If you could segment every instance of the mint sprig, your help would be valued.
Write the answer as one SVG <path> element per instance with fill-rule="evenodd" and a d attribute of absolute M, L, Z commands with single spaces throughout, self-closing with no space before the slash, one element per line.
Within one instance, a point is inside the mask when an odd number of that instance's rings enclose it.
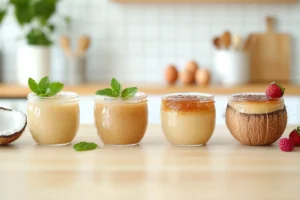
<path fill-rule="evenodd" d="M 109 97 L 120 98 L 124 100 L 130 99 L 130 98 L 134 97 L 138 90 L 138 88 L 136 87 L 124 88 L 126 89 L 122 90 L 122 85 L 114 78 L 112 78 L 111 83 L 111 88 L 107 88 L 100 90 L 96 92 L 96 95 L 108 96 Z"/>
<path fill-rule="evenodd" d="M 59 82 L 50 82 L 49 77 L 47 76 L 38 81 L 40 82 L 38 84 L 34 79 L 30 78 L 28 80 L 28 85 L 32 92 L 41 97 L 49 97 L 53 96 L 62 90 L 64 86 L 65 85 Z"/>
<path fill-rule="evenodd" d="M 97 144 L 93 143 L 84 142 L 80 142 L 76 144 L 73 146 L 73 149 L 76 151 L 86 151 L 93 150 L 99 147 Z"/>

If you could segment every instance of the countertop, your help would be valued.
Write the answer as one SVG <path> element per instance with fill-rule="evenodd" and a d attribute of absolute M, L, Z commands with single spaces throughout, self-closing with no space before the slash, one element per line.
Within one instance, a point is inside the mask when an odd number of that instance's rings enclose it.
<path fill-rule="evenodd" d="M 242 92 L 264 92 L 266 88 L 267 84 L 250 84 L 234 86 L 229 87 L 225 87 L 221 85 L 213 85 L 205 87 L 203 86 L 195 86 L 197 85 L 190 86 L 186 86 L 180 85 L 170 86 L 162 84 L 125 84 L 124 87 L 133 86 L 137 86 L 141 92 L 144 92 L 149 95 L 159 95 L 176 92 L 194 92 L 211 93 L 217 95 L 225 95 Z M 29 92 L 29 88 L 24 86 L 14 85 L 0 84 L 0 98 L 26 98 Z M 77 93 L 80 95 L 94 95 L 97 90 L 105 88 L 110 87 L 109 84 L 100 83 L 98 84 L 85 84 L 77 86 L 73 86 L 67 85 L 64 87 L 64 91 L 72 91 Z M 286 95 L 300 95 L 300 85 L 284 84 L 284 86 L 286 89 Z"/>
<path fill-rule="evenodd" d="M 159 125 L 149 125 L 145 138 L 139 146 L 133 147 L 106 147 L 101 144 L 93 125 L 82 125 L 74 143 L 81 141 L 91 141 L 100 144 L 100 149 L 88 152 L 75 152 L 70 145 L 62 147 L 43 147 L 35 145 L 28 131 L 17 141 L 10 146 L 0 147 L 0 156 L 1 160 L 0 171 L 0 198 L 4 200 L 13 199 L 41 199 L 45 200 L 52 199 L 70 199 L 74 200 L 111 199 L 157 200 L 164 199 L 180 200 L 189 199 L 263 199 L 269 200 L 280 199 L 288 200 L 293 199 L 299 199 L 298 191 L 300 183 L 300 147 L 290 153 L 281 152 L 277 145 L 262 147 L 253 147 L 241 145 L 235 141 L 224 126 L 217 126 L 213 136 L 207 145 L 202 147 L 173 147 L 168 144 L 163 136 Z M 286 134 L 292 130 L 292 125 L 286 129 Z"/>

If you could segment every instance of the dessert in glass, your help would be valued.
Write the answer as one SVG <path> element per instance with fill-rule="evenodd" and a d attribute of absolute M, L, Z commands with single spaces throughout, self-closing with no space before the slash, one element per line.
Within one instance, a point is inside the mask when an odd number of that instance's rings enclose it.
<path fill-rule="evenodd" d="M 141 141 L 145 134 L 148 122 L 148 114 L 147 97 L 145 93 L 139 92 L 132 97 L 128 99 L 124 99 L 116 97 L 110 97 L 102 95 L 95 95 L 95 104 L 94 111 L 95 123 L 97 130 L 98 135 L 102 141 L 105 145 L 128 146 L 132 146 L 136 145 Z"/>
<path fill-rule="evenodd" d="M 258 146 L 269 145 L 273 143 L 279 139 L 282 135 L 286 127 L 287 123 L 287 113 L 283 98 L 268 98 L 265 94 L 261 93 L 240 93 L 238 94 L 234 94 L 230 96 L 228 102 L 226 110 L 226 123 L 229 130 L 233 136 L 236 140 L 243 144 L 250 145 Z"/>
<path fill-rule="evenodd" d="M 161 119 L 162 129 L 165 136 L 170 144 L 177 146 L 200 146 L 205 144 L 208 142 L 212 135 L 215 127 L 216 115 L 214 96 L 210 94 L 198 93 L 175 93 L 171 94 L 168 94 L 162 97 L 161 110 Z"/>
<path fill-rule="evenodd" d="M 66 145 L 70 143 L 74 138 L 78 130 L 80 119 L 79 99 L 77 94 L 72 92 L 60 92 L 55 95 L 48 97 L 41 97 L 34 93 L 30 93 L 28 96 L 27 114 L 28 120 L 28 126 L 33 138 L 37 144 L 42 145 L 50 145 L 57 146 Z"/>

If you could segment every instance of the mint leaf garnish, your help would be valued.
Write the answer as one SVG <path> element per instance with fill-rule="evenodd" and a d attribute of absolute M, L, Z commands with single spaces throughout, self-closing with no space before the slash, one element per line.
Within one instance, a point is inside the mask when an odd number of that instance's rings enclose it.
<path fill-rule="evenodd" d="M 49 77 L 47 76 L 43 78 L 42 78 L 39 83 L 38 85 L 39 89 L 39 90 L 42 94 L 46 94 L 47 89 L 50 83 Z"/>
<path fill-rule="evenodd" d="M 138 90 L 138 88 L 136 87 L 130 87 L 132 88 L 127 88 L 122 91 L 122 98 L 124 99 L 128 99 L 132 97 L 134 97 Z"/>
<path fill-rule="evenodd" d="M 97 95 L 101 95 L 111 97 L 118 97 L 118 95 L 114 93 L 112 89 L 110 88 L 105 88 L 107 89 L 100 90 L 96 92 Z"/>
<path fill-rule="evenodd" d="M 39 87 L 35 80 L 34 80 L 31 78 L 29 78 L 28 81 L 29 89 L 30 87 L 31 91 L 38 95 L 39 95 L 39 88 L 38 90 Z"/>
<path fill-rule="evenodd" d="M 40 80 L 38 84 L 37 83 L 34 79 L 30 78 L 28 80 L 28 85 L 32 92 L 41 97 L 50 97 L 55 95 L 63 89 L 64 86 L 65 85 L 59 82 L 50 82 L 48 75 Z"/>
<path fill-rule="evenodd" d="M 65 85 L 59 82 L 52 82 L 52 84 L 51 82 L 49 86 L 48 90 L 49 88 L 49 92 L 48 94 L 49 96 L 53 96 L 62 90 L 64 86 Z"/>
<path fill-rule="evenodd" d="M 76 144 L 73 146 L 73 147 L 75 151 L 86 151 L 93 150 L 99 147 L 97 144 L 93 143 L 84 142 L 80 142 Z"/>
<path fill-rule="evenodd" d="M 121 96 L 122 91 L 122 87 L 120 83 L 114 78 L 112 78 L 111 83 L 111 88 L 112 90 L 117 96 Z"/>
<path fill-rule="evenodd" d="M 96 92 L 96 95 L 100 95 L 105 96 L 117 98 L 119 97 L 123 99 L 123 100 L 127 100 L 135 96 L 138 90 L 138 88 L 136 87 L 124 88 L 126 89 L 122 90 L 122 85 L 114 78 L 112 78 L 111 83 L 111 88 L 108 88 L 100 90 Z"/>

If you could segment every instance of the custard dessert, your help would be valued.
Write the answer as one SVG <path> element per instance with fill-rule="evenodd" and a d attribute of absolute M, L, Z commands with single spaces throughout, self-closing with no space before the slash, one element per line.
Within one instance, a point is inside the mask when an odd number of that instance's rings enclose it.
<path fill-rule="evenodd" d="M 107 145 L 125 145 L 129 146 L 136 145 L 141 141 L 145 134 L 148 122 L 148 115 L 147 96 L 143 93 L 138 92 L 132 99 L 126 100 L 119 99 L 106 97 L 97 95 L 95 99 L 95 107 L 94 111 L 95 123 L 97 130 L 99 136 L 103 143 Z"/>
<path fill-rule="evenodd" d="M 61 92 L 55 96 L 49 97 L 40 97 L 33 93 L 28 94 L 27 116 L 28 120 L 28 126 L 33 138 L 37 144 L 42 145 L 64 145 L 68 144 L 73 140 L 77 133 L 79 127 L 80 119 L 80 112 L 78 100 L 78 96 L 76 93 L 68 92 Z"/>
<path fill-rule="evenodd" d="M 255 93 L 241 93 L 239 94 L 235 94 L 229 97 L 229 101 L 226 110 L 226 123 L 231 133 L 236 140 L 243 144 L 252 145 L 269 145 L 273 143 L 279 139 L 282 135 L 286 127 L 287 123 L 287 113 L 283 98 L 275 98 L 277 99 L 268 98 L 265 94 Z"/>
<path fill-rule="evenodd" d="M 213 95 L 209 94 L 195 93 L 175 93 L 166 95 L 162 98 L 161 111 L 161 120 L 162 128 L 163 132 L 167 139 L 172 145 L 183 146 L 200 146 L 206 144 L 212 136 L 215 127 L 216 113 L 214 99 Z"/>

